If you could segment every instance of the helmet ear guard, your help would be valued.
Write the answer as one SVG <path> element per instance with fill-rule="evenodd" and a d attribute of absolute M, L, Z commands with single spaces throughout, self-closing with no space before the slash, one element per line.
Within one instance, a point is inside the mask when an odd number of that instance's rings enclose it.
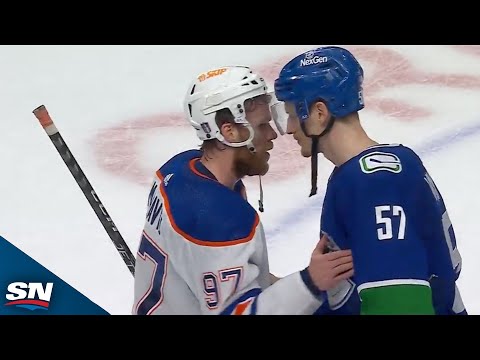
<path fill-rule="evenodd" d="M 240 148 L 246 146 L 250 152 L 255 153 L 256 149 L 253 143 L 253 140 L 255 135 L 254 130 L 250 124 L 246 124 L 242 125 L 244 126 L 248 129 L 249 133 L 249 138 L 246 140 L 242 142 L 238 143 L 231 143 L 227 141 L 221 133 L 220 130 L 216 138 L 221 142 L 226 145 L 233 148 Z"/>

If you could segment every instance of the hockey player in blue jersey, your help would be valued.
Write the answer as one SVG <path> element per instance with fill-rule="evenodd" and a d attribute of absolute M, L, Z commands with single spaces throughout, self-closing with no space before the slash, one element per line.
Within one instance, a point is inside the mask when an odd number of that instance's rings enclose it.
<path fill-rule="evenodd" d="M 187 314 L 223 314 L 227 315 L 270 314 L 312 314 L 325 300 L 326 291 L 353 275 L 351 251 L 325 254 L 326 238 L 322 239 L 312 253 L 310 264 L 307 268 L 274 282 L 271 276 L 264 232 L 259 215 L 246 199 L 246 192 L 241 180 L 245 176 L 264 176 L 268 170 L 269 153 L 277 136 L 271 125 L 270 98 L 265 80 L 246 67 L 231 66 L 200 73 L 188 90 L 185 101 L 185 115 L 203 144 L 201 149 L 182 152 L 165 163 L 156 173 L 148 199 L 145 223 L 136 259 L 133 315 Z"/>
<path fill-rule="evenodd" d="M 312 196 L 316 193 L 317 155 L 321 153 L 336 166 L 329 179 L 321 217 L 321 234 L 329 237 L 332 251 L 351 248 L 356 275 L 329 292 L 328 303 L 321 307 L 317 314 L 410 314 L 435 314 L 440 315 L 467 314 L 456 283 L 461 271 L 462 261 L 456 242 L 454 230 L 441 194 L 419 157 L 409 147 L 393 144 L 379 144 L 370 138 L 360 123 L 359 112 L 365 107 L 363 89 L 364 71 L 355 57 L 348 50 L 338 47 L 323 47 L 299 55 L 285 65 L 275 83 L 275 94 L 279 102 L 273 114 L 281 133 L 293 135 L 301 148 L 301 155 L 312 158 Z"/>

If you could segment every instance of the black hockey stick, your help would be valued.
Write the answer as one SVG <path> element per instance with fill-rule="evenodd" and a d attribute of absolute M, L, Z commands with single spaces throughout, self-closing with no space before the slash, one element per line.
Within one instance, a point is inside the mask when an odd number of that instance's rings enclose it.
<path fill-rule="evenodd" d="M 122 237 L 114 223 L 96 193 L 69 149 L 55 125 L 45 106 L 41 105 L 32 112 L 39 121 L 73 176 L 99 219 L 122 258 L 132 274 L 135 275 L 135 259 L 128 246 Z"/>

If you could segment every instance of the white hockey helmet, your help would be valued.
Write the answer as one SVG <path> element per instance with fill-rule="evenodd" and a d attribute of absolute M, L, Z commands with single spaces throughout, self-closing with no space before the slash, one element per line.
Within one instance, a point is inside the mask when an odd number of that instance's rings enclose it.
<path fill-rule="evenodd" d="M 246 66 L 228 66 L 200 73 L 190 86 L 186 95 L 184 102 L 185 113 L 189 122 L 196 131 L 198 138 L 202 141 L 207 141 L 216 139 L 228 146 L 235 147 L 240 147 L 247 146 L 251 151 L 255 151 L 252 141 L 254 136 L 253 129 L 247 120 L 244 105 L 245 101 L 254 97 L 268 93 L 268 88 L 265 80 Z M 223 109 L 229 109 L 234 117 L 234 122 L 247 127 L 250 132 L 250 136 L 248 140 L 240 143 L 230 143 L 226 141 L 215 121 L 216 112 Z"/>

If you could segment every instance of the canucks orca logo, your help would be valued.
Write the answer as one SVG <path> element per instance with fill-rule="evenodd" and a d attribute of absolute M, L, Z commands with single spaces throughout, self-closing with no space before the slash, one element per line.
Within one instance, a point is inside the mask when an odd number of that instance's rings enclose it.
<path fill-rule="evenodd" d="M 386 171 L 398 174 L 402 172 L 402 165 L 400 160 L 398 156 L 391 153 L 377 152 L 367 154 L 360 159 L 360 165 L 363 172 L 367 174 L 371 174 L 380 171 Z"/>
<path fill-rule="evenodd" d="M 6 297 L 9 301 L 3 305 L 8 306 L 14 306 L 24 308 L 33 311 L 39 309 L 48 310 L 53 288 L 53 283 L 51 282 L 45 284 L 32 282 L 28 283 L 20 282 L 15 282 L 8 285 Z"/>

